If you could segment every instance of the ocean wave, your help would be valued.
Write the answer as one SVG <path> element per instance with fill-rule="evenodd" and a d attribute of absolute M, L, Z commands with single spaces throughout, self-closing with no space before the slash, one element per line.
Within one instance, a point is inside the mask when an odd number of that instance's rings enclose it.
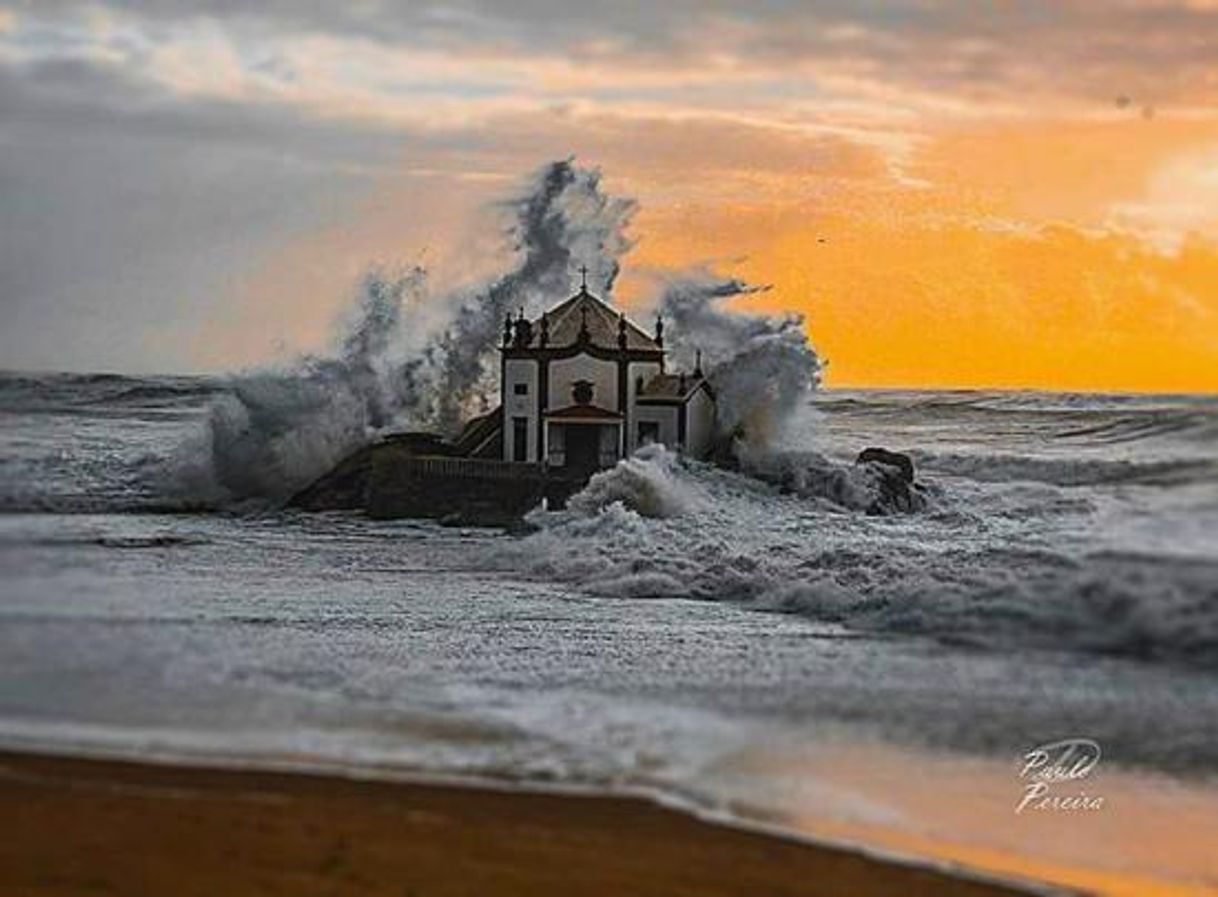
<path fill-rule="evenodd" d="M 980 391 L 944 391 L 932 393 L 899 391 L 849 392 L 832 391 L 819 395 L 814 402 L 815 409 L 831 417 L 848 418 L 865 427 L 867 420 L 883 424 L 912 423 L 921 428 L 938 423 L 957 427 L 972 420 L 987 428 L 999 426 L 1016 438 L 1028 436 L 1083 446 L 1133 444 L 1141 442 L 1192 445 L 1211 444 L 1218 439 L 1218 399 L 1208 396 L 1135 395 L 1111 394 L 999 393 Z"/>
<path fill-rule="evenodd" d="M 914 455 L 920 466 L 939 474 L 964 477 L 981 482 L 1031 481 L 1069 487 L 1124 483 L 1166 486 L 1209 481 L 1218 485 L 1218 458 L 1207 457 L 1155 458 L 1106 458 L 1090 456 L 1063 457 L 981 453 L 965 453 L 914 451 Z"/>
<path fill-rule="evenodd" d="M 196 409 L 225 390 L 220 380 L 211 377 L 163 375 L 139 377 L 115 374 L 77 374 L 73 373 L 31 374 L 0 373 L 0 410 L 27 413 L 48 412 L 66 414 L 94 413 L 99 415 L 111 411 L 117 414 L 126 414 L 138 407 L 155 408 L 167 406 L 182 409 L 191 408 Z"/>
<path fill-rule="evenodd" d="M 142 422 L 136 417 L 128 417 L 123 428 L 107 435 L 93 438 L 87 450 L 79 451 L 61 445 L 53 434 L 24 445 L 10 457 L 0 458 L 0 513 L 67 514 L 185 513 L 210 510 L 219 506 L 196 495 L 161 488 L 170 468 L 165 457 L 155 452 L 140 452 L 138 445 L 123 445 L 120 438 L 126 434 L 135 443 L 134 432 Z"/>
<path fill-rule="evenodd" d="M 497 547 L 490 562 L 574 585 L 590 595 L 617 598 L 681 598 L 730 602 L 769 612 L 796 613 L 871 634 L 914 636 L 985 650 L 1064 650 L 1218 668 L 1218 564 L 1211 561 L 1184 562 L 1065 547 L 1051 536 L 1010 541 L 1010 518 L 993 514 L 870 517 L 835 502 L 832 496 L 783 495 L 744 476 L 656 456 L 636 462 L 628 477 L 649 487 L 621 491 L 613 501 L 603 480 L 595 500 L 577 496 L 566 513 L 532 515 L 537 531 Z M 933 502 L 937 509 L 968 501 L 947 491 Z M 637 469 L 644 463 L 660 469 L 647 477 Z"/>
<path fill-rule="evenodd" d="M 877 464 L 845 464 L 831 460 L 816 451 L 779 450 L 741 444 L 736 450 L 740 469 L 752 478 L 777 486 L 780 491 L 846 509 L 874 514 L 910 513 L 925 510 L 931 489 L 920 483 L 907 483 L 892 470 Z"/>
<path fill-rule="evenodd" d="M 1088 420 L 1073 429 L 1066 429 L 1053 434 L 1056 440 L 1092 444 L 1118 444 L 1168 438 L 1186 441 L 1213 443 L 1218 437 L 1218 422 L 1211 413 L 1161 411 L 1153 414 L 1122 415 L 1094 421 Z"/>
<path fill-rule="evenodd" d="M 584 488 L 570 499 L 569 506 L 576 513 L 589 515 L 614 504 L 622 504 L 647 517 L 670 517 L 685 513 L 705 501 L 704 496 L 690 483 L 679 478 L 679 458 L 660 444 L 645 445 L 633 455 L 607 470 L 595 474 Z"/>

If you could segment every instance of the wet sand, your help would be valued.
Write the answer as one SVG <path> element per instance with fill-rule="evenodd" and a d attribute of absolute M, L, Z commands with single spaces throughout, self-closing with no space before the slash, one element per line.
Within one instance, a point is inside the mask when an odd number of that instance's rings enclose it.
<path fill-rule="evenodd" d="M 319 895 L 391 895 L 395 897 L 455 897 L 459 895 L 742 895 L 869 895 L 998 897 L 1030 891 L 707 823 L 641 799 L 553 794 L 356 780 L 321 775 L 222 770 L 0 752 L 0 817 L 6 821 L 0 844 L 0 896 L 13 895 Z"/>

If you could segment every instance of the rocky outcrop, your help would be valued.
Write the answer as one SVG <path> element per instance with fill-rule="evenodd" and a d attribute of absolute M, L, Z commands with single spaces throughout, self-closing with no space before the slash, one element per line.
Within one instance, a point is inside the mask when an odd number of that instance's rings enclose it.
<path fill-rule="evenodd" d="M 373 452 L 376 447 L 370 444 L 361 448 L 343 460 L 333 469 L 293 496 L 288 502 L 288 507 L 309 511 L 342 510 L 363 510 L 367 504 Z"/>
<path fill-rule="evenodd" d="M 361 447 L 343 460 L 333 469 L 293 496 L 288 502 L 288 507 L 309 511 L 344 510 L 363 510 L 368 508 L 374 456 L 388 448 L 403 455 L 448 456 L 451 448 L 439 435 L 425 432 L 407 432 L 388 436 L 378 442 Z"/>
<path fill-rule="evenodd" d="M 879 447 L 869 447 L 861 451 L 855 463 L 876 463 L 899 469 L 904 481 L 909 484 L 913 484 L 915 479 L 915 470 L 913 462 L 909 455 L 903 453 L 895 452 Z"/>
<path fill-rule="evenodd" d="M 878 515 L 915 512 L 924 509 L 926 502 L 922 490 L 915 478 L 915 469 L 912 459 L 909 455 L 878 447 L 869 447 L 860 452 L 855 464 L 868 468 L 875 478 L 878 494 L 874 501 L 865 509 L 868 514 Z"/>
<path fill-rule="evenodd" d="M 396 445 L 382 445 L 373 456 L 366 512 L 375 519 L 411 518 L 430 518 L 456 525 L 507 526 L 541 503 L 552 483 L 539 466 L 481 459 L 415 455 Z"/>
<path fill-rule="evenodd" d="M 396 434 L 359 450 L 291 499 L 288 506 L 310 511 L 359 510 L 376 519 L 427 518 L 457 526 L 519 527 L 525 514 L 544 500 L 552 507 L 559 507 L 587 481 L 583 478 L 571 478 L 548 472 L 538 465 L 516 464 L 496 459 L 458 456 L 452 445 L 429 433 Z"/>
<path fill-rule="evenodd" d="M 451 525 L 518 526 L 525 513 L 545 499 L 551 508 L 561 507 L 567 498 L 586 485 L 584 477 L 566 478 L 534 465 L 520 465 L 487 458 L 463 457 L 452 446 L 430 433 L 399 434 L 358 450 L 289 501 L 289 506 L 309 511 L 360 510 L 375 518 L 415 517 L 432 518 Z M 833 501 L 840 506 L 878 515 L 921 511 L 927 504 L 923 489 L 916 481 L 914 463 L 908 455 L 871 446 L 860 453 L 854 466 L 833 462 L 815 453 L 762 453 L 742 459 L 739 452 L 723 452 L 722 464 L 777 486 L 781 491 Z"/>

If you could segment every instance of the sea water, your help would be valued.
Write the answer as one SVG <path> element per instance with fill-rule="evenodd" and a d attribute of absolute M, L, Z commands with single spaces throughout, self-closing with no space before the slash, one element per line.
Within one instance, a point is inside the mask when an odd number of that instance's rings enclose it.
<path fill-rule="evenodd" d="M 781 480 L 709 467 L 654 449 L 600 477 L 562 513 L 533 513 L 527 534 L 281 510 L 274 502 L 219 506 L 168 487 L 184 479 L 182 449 L 206 440 L 208 411 L 229 387 L 208 378 L 4 374 L 0 384 L 0 741 L 9 745 L 73 751 L 644 792 L 703 813 L 1018 874 L 1109 888 L 1218 886 L 1218 797 L 1218 400 L 1194 397 L 975 392 L 821 392 L 773 458 L 810 477 Z M 1064 798 L 1089 789 L 1099 808 L 1017 810 L 1028 783 L 1020 774 L 1026 752 L 1040 744 L 1086 738 L 1103 749 L 1097 774 L 1055 786 Z M 868 444 L 911 452 L 927 503 L 918 513 L 869 516 L 851 460 Z"/>

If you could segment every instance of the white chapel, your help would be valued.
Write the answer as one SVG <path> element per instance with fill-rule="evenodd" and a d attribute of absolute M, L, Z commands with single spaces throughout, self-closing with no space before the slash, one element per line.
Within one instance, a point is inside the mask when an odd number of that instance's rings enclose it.
<path fill-rule="evenodd" d="M 699 364 L 689 374 L 666 371 L 663 322 L 659 317 L 651 336 L 587 290 L 586 271 L 580 292 L 531 321 L 521 316 L 505 320 L 501 357 L 502 456 L 505 461 L 540 464 L 582 476 L 610 466 L 647 442 L 657 442 L 699 458 L 709 451 L 713 432 L 716 397 Z"/>

